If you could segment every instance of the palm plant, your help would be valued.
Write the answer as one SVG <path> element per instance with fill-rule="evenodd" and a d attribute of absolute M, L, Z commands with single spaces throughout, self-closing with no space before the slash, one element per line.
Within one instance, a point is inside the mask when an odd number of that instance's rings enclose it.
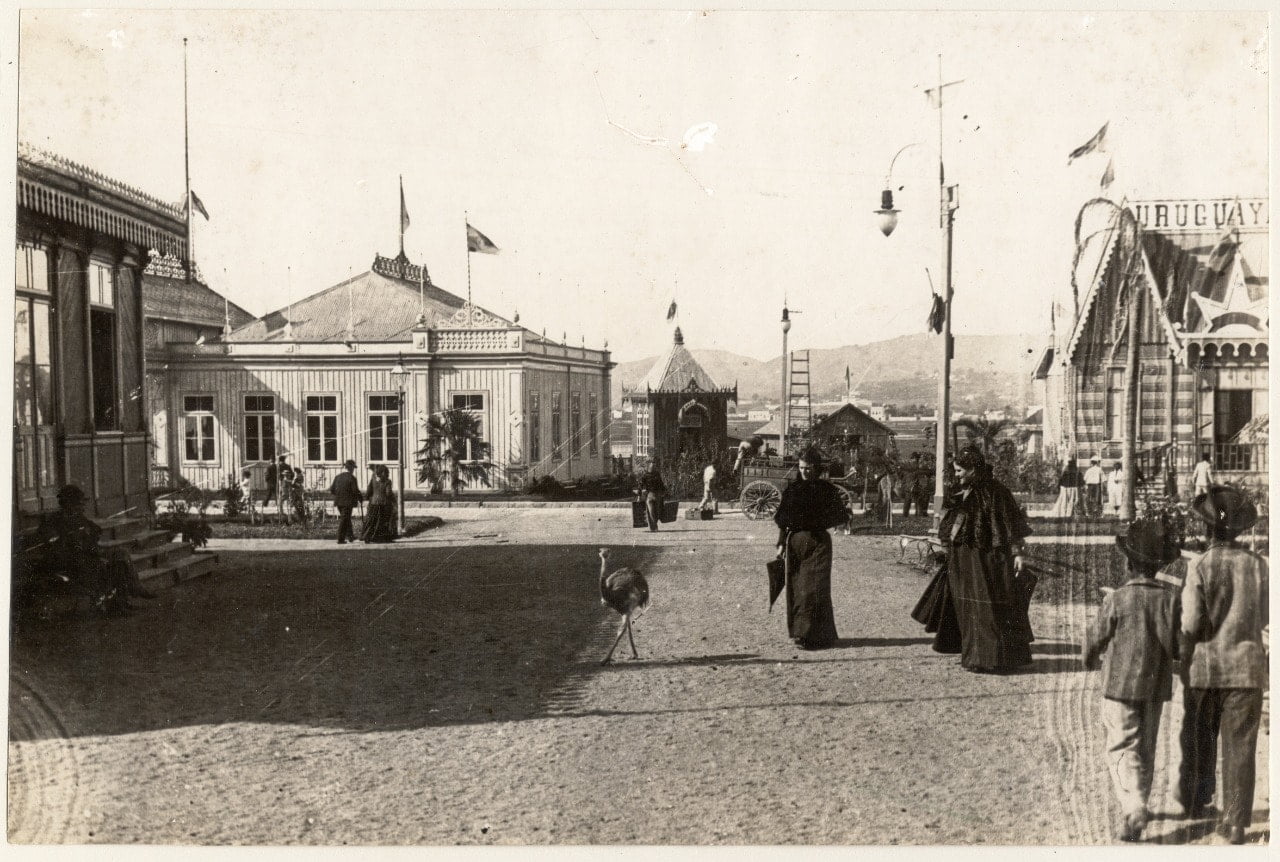
<path fill-rule="evenodd" d="M 985 455 L 991 451 L 999 437 L 1005 432 L 1013 428 L 1015 424 L 1012 420 L 979 418 L 977 419 L 961 418 L 952 422 L 955 428 L 965 431 L 969 442 L 978 446 Z"/>
<path fill-rule="evenodd" d="M 481 421 L 477 415 L 465 410 L 451 409 L 433 415 L 428 419 L 426 440 L 416 454 L 419 483 L 428 484 L 434 494 L 446 488 L 453 497 L 473 478 L 489 484 L 488 444 L 483 440 L 480 429 Z"/>

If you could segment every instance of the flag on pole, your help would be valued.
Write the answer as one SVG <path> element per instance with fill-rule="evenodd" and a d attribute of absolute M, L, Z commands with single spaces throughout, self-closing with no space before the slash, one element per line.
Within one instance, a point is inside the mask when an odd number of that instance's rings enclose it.
<path fill-rule="evenodd" d="M 927 327 L 936 333 L 941 333 L 945 322 L 945 304 L 941 296 L 935 293 L 932 296 L 932 302 L 930 311 L 927 320 Z"/>
<path fill-rule="evenodd" d="M 1089 141 L 1073 150 L 1069 155 L 1068 161 L 1069 166 L 1074 160 L 1097 150 L 1101 150 L 1105 151 L 1105 137 L 1109 124 L 1108 120 Z"/>
<path fill-rule="evenodd" d="M 191 203 L 195 211 L 200 213 L 207 221 L 210 218 L 206 208 L 194 190 L 190 190 Z"/>
<path fill-rule="evenodd" d="M 1114 181 L 1115 177 L 1114 168 L 1114 159 L 1109 159 L 1107 167 L 1100 181 L 1100 186 L 1103 191 L 1107 190 Z"/>
<path fill-rule="evenodd" d="M 400 182 L 400 225 L 401 235 L 410 225 L 410 218 L 407 209 L 403 187 L 403 180 L 401 175 Z"/>
<path fill-rule="evenodd" d="M 677 305 L 674 299 L 670 305 L 667 314 L 666 319 L 669 321 L 673 319 L 676 315 L 677 311 Z"/>
<path fill-rule="evenodd" d="M 492 241 L 483 234 L 468 223 L 466 224 L 468 252 L 488 254 L 498 254 L 500 250 Z"/>
<path fill-rule="evenodd" d="M 846 366 L 845 374 L 846 390 L 848 391 L 850 387 L 851 383 L 851 378 L 849 365 Z"/>

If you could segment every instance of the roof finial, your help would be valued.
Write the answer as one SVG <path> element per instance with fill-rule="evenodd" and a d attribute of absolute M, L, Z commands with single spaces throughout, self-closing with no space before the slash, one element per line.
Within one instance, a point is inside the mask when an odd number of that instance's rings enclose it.
<path fill-rule="evenodd" d="M 684 342 L 682 332 L 679 326 L 676 326 L 674 333 L 674 345 L 683 345 Z"/>

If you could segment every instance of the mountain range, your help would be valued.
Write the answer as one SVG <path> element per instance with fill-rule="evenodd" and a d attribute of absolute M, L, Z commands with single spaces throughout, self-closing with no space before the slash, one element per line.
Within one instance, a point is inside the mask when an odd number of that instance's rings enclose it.
<path fill-rule="evenodd" d="M 866 344 L 808 351 L 812 401 L 834 401 L 845 397 L 845 368 L 849 369 L 851 386 L 862 398 L 903 408 L 919 404 L 931 410 L 936 401 L 941 345 L 940 335 L 916 334 Z M 1001 335 L 955 336 L 955 354 L 952 365 L 952 399 L 954 411 L 968 413 L 1011 408 L 1019 413 L 1029 404 L 1031 370 L 1044 340 L 1042 335 Z M 728 351 L 691 349 L 692 355 L 719 385 L 732 387 L 736 383 L 741 404 L 778 401 L 781 388 L 781 357 L 759 360 Z M 614 406 L 621 404 L 622 391 L 639 383 L 659 358 L 655 356 L 619 363 L 612 373 Z"/>

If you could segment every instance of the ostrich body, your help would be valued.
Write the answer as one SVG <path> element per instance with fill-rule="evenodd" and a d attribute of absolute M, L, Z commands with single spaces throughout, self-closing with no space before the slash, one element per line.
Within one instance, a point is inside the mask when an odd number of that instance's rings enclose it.
<path fill-rule="evenodd" d="M 604 547 L 598 552 L 601 560 L 599 579 L 601 604 L 612 609 L 624 618 L 611 649 L 600 664 L 604 665 L 610 662 L 624 632 L 627 634 L 634 658 L 638 658 L 632 634 L 631 623 L 637 611 L 643 611 L 648 607 L 650 596 L 647 580 L 639 571 L 629 567 L 622 567 L 606 575 L 610 551 Z"/>

